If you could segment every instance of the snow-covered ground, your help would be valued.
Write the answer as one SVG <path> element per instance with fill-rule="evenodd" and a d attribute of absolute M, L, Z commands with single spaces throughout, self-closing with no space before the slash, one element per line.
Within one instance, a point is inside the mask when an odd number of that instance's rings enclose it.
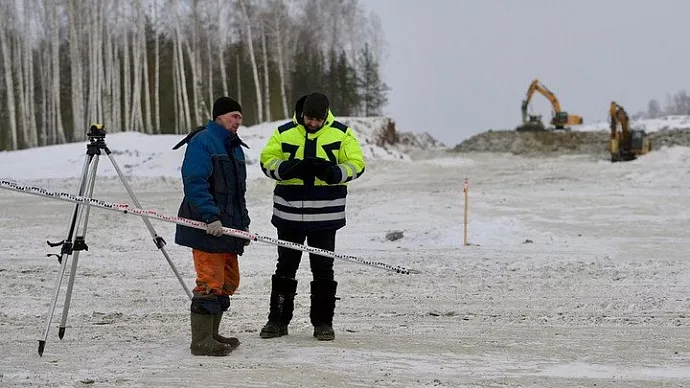
<path fill-rule="evenodd" d="M 350 185 L 347 226 L 338 234 L 337 252 L 419 270 L 419 274 L 403 275 L 355 263 L 336 260 L 336 275 L 339 285 L 335 320 L 336 340 L 324 343 L 314 340 L 308 318 L 310 273 L 306 259 L 301 266 L 294 321 L 289 336 L 265 341 L 257 333 L 266 320 L 271 276 L 277 251 L 273 245 L 253 243 L 240 261 L 242 282 L 221 329 L 242 339 L 242 346 L 226 358 L 193 357 L 189 353 L 189 300 L 139 218 L 96 209 L 92 212 L 86 239 L 90 249 L 80 257 L 64 340 L 57 337 L 62 305 L 61 293 L 43 358 L 36 351 L 60 267 L 45 242 L 63 239 L 73 205 L 0 189 L 0 387 L 191 387 L 426 387 L 608 387 L 690 386 L 690 239 L 690 148 L 660 149 L 631 162 L 614 164 L 584 155 L 552 158 L 529 158 L 497 154 L 457 154 L 429 159 L 413 159 L 395 149 L 366 151 L 370 158 L 365 175 Z M 178 169 L 184 150 L 169 150 L 179 137 L 116 134 L 108 139 L 116 159 L 128 174 L 128 180 L 144 207 L 174 215 L 182 195 Z M 0 178 L 34 181 L 49 189 L 74 192 L 85 149 L 83 144 L 0 154 Z M 275 237 L 270 221 L 273 182 L 262 176 L 254 162 L 247 190 L 253 232 Z M 174 245 L 174 224 L 153 221 L 188 288 L 194 283 L 190 250 Z M 109 201 L 131 202 L 104 158 L 93 197 Z M 469 246 L 462 246 L 462 178 L 469 177 Z M 255 159 L 263 144 L 259 128 L 242 129 Z M 387 241 L 385 233 L 398 230 L 405 234 L 401 240 Z"/>
<path fill-rule="evenodd" d="M 636 129 L 644 130 L 648 133 L 656 132 L 661 130 L 670 129 L 686 129 L 690 128 L 690 116 L 684 115 L 671 115 L 653 119 L 647 119 L 631 120 L 630 124 L 631 128 Z M 605 130 L 607 131 L 611 128 L 609 122 L 605 121 L 601 121 L 572 127 L 572 130 L 579 131 L 594 131 Z"/>

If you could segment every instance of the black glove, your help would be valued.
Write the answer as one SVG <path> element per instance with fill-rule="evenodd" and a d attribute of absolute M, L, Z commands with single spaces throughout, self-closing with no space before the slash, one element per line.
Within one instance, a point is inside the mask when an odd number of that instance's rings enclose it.
<path fill-rule="evenodd" d="M 319 173 L 323 173 L 328 167 L 335 166 L 336 164 L 330 160 L 313 157 L 306 157 L 304 160 L 305 165 L 308 167 L 305 167 L 315 174 Z"/>
<path fill-rule="evenodd" d="M 340 168 L 336 163 L 329 160 L 322 159 L 309 157 L 310 158 L 305 158 L 305 162 L 313 172 L 316 177 L 328 184 L 332 184 L 339 183 L 342 179 L 342 172 Z"/>
<path fill-rule="evenodd" d="M 278 169 L 278 174 L 281 180 L 287 180 L 295 178 L 302 178 L 303 176 L 305 164 L 302 159 L 293 158 L 295 159 L 289 159 L 281 163 Z"/>

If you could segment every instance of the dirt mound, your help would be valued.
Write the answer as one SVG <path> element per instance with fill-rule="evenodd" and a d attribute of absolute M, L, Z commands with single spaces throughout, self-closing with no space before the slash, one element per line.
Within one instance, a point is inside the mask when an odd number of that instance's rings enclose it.
<path fill-rule="evenodd" d="M 457 145 L 449 151 L 454 152 L 491 152 L 510 153 L 518 155 L 535 155 L 556 153 L 561 154 L 581 154 L 606 155 L 609 136 L 609 131 L 553 131 L 523 132 L 512 130 L 490 130 L 474 136 Z M 648 135 L 652 145 L 652 149 L 659 148 L 663 146 L 690 146 L 690 129 L 672 129 L 652 133 Z"/>
<path fill-rule="evenodd" d="M 546 131 L 528 132 L 509 130 L 501 130 L 497 131 L 489 130 L 489 131 L 476 135 L 454 147 L 451 151 L 458 152 L 506 152 L 517 154 L 564 153 L 605 153 L 607 142 L 609 136 L 607 132 Z"/>

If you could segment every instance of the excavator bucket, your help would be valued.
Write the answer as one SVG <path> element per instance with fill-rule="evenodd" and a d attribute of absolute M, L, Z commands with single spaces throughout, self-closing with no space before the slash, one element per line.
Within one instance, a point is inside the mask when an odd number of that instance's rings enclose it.
<path fill-rule="evenodd" d="M 516 128 L 516 131 L 527 132 L 541 131 L 545 131 L 547 129 L 544 125 L 541 120 L 541 116 L 537 115 L 529 115 L 528 120 L 524 123 Z"/>
<path fill-rule="evenodd" d="M 543 123 L 539 122 L 528 122 L 528 123 L 521 125 L 516 128 L 516 131 L 523 132 L 528 132 L 545 131 L 546 129 Z"/>

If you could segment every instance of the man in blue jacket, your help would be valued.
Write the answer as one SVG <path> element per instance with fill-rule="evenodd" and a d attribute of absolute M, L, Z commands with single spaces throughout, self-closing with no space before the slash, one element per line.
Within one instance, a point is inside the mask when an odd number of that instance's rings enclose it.
<path fill-rule="evenodd" d="M 239 340 L 233 337 L 227 338 L 219 335 L 218 330 L 223 313 L 229 309 L 231 295 L 238 289 L 240 279 L 238 255 L 242 255 L 249 240 L 224 235 L 223 227 L 248 230 L 250 222 L 245 200 L 246 184 L 246 169 L 244 152 L 241 147 L 246 146 L 236 134 L 242 120 L 242 109 L 238 102 L 228 97 L 220 97 L 213 105 L 213 118 L 205 126 L 191 133 L 184 141 L 188 143 L 181 169 L 184 188 L 184 198 L 179 208 L 178 216 L 207 223 L 207 230 L 203 230 L 177 225 L 175 240 L 177 244 L 192 248 L 196 277 L 196 284 L 191 305 L 191 325 L 192 339 L 190 347 L 192 355 L 225 356 L 240 344 Z"/>

